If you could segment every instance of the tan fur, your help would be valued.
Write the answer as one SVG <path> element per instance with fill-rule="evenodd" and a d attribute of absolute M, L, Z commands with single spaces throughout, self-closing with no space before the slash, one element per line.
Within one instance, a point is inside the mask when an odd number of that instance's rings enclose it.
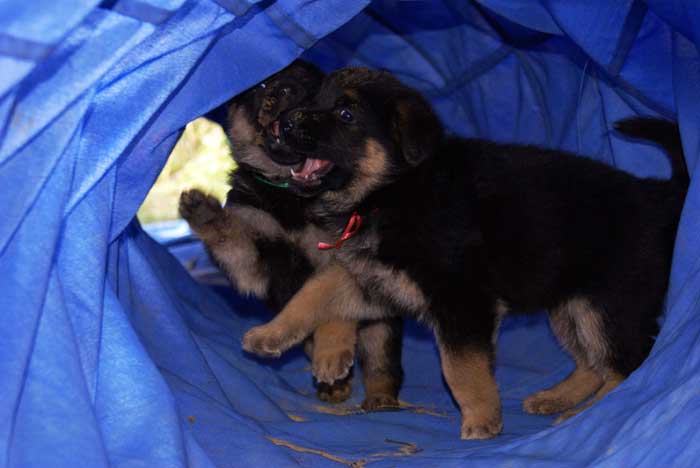
<path fill-rule="evenodd" d="M 502 426 L 500 400 L 496 383 L 491 370 L 490 357 L 484 352 L 468 350 L 460 351 L 450 350 L 438 341 L 443 374 L 453 396 L 460 408 L 462 418 L 461 439 L 484 439 L 496 436 L 501 430 Z"/>
<path fill-rule="evenodd" d="M 391 358 L 387 353 L 386 345 L 391 341 L 391 327 L 382 321 L 377 321 L 366 324 L 359 330 L 364 361 L 362 365 L 363 380 L 365 391 L 365 398 L 362 404 L 363 409 L 367 411 L 373 411 L 385 409 L 398 408 L 399 404 L 398 399 L 400 380 L 391 375 L 391 368 L 397 364 L 387 361 Z"/>
<path fill-rule="evenodd" d="M 232 105 L 229 111 L 229 124 L 227 133 L 231 141 L 233 159 L 240 164 L 242 163 L 254 168 L 265 177 L 271 180 L 287 180 L 290 176 L 290 168 L 276 163 L 266 155 L 263 144 L 263 136 L 261 130 L 257 130 L 243 107 L 237 107 Z"/>
<path fill-rule="evenodd" d="M 562 346 L 573 355 L 577 365 L 576 369 L 562 382 L 546 390 L 533 394 L 524 401 L 523 406 L 525 411 L 535 414 L 549 414 L 566 411 L 556 422 L 560 422 L 590 406 L 622 381 L 623 377 L 611 370 L 608 364 L 610 351 L 600 313 L 585 299 L 575 298 L 550 311 L 549 318 L 554 333 Z M 592 395 L 595 391 L 599 391 L 590 401 L 578 408 L 573 409 Z"/>
<path fill-rule="evenodd" d="M 208 222 L 199 225 L 191 221 L 192 229 L 205 243 L 216 260 L 234 285 L 243 293 L 251 294 L 264 299 L 268 294 L 269 279 L 254 242 L 257 237 L 269 239 L 285 238 L 311 254 L 310 259 L 315 268 L 322 268 L 332 262 L 332 255 L 322 255 L 315 244 L 324 231 L 310 225 L 301 231 L 287 232 L 269 213 L 246 206 L 230 205 L 222 209 L 214 200 L 197 191 L 202 200 L 207 200 L 194 209 L 206 210 Z M 319 381 L 330 384 L 348 375 L 354 361 L 357 323 L 343 321 L 320 326 L 315 335 L 316 344 L 313 348 L 312 365 L 314 374 Z M 344 308 L 359 310 L 363 308 L 361 294 L 348 274 L 337 276 L 337 285 L 326 284 L 327 291 L 342 290 L 340 300 L 335 301 L 333 307 L 338 310 L 335 315 L 339 317 L 353 316 L 353 312 L 343 312 Z M 315 308 L 311 305 L 317 298 L 318 289 L 311 287 L 295 300 L 300 313 L 323 314 L 323 300 Z M 331 396 L 346 393 L 349 386 L 345 390 L 329 388 L 327 393 Z M 192 199 L 188 194 L 185 199 Z M 324 302 L 330 299 L 323 297 Z"/>
<path fill-rule="evenodd" d="M 279 314 L 270 323 L 250 329 L 243 338 L 243 346 L 245 350 L 261 355 L 278 356 L 292 346 L 298 344 L 322 324 L 337 320 L 356 320 L 381 318 L 384 312 L 363 300 L 362 294 L 350 273 L 337 263 L 331 263 L 328 267 L 315 273 L 293 297 Z"/>
<path fill-rule="evenodd" d="M 551 311 L 549 315 L 552 328 L 562 346 L 574 356 L 576 360 L 599 372 L 603 371 L 607 366 L 607 362 L 610 355 L 609 347 L 606 339 L 601 316 L 587 300 L 576 298 Z"/>
<path fill-rule="evenodd" d="M 329 305 L 330 299 L 336 296 L 328 291 L 337 291 L 342 284 L 347 281 L 348 274 L 343 268 L 334 265 L 317 273 L 305 283 L 301 290 L 296 293 L 281 312 L 271 321 L 265 325 L 256 327 L 248 331 L 243 339 L 243 349 L 261 355 L 277 356 L 310 335 L 319 325 L 337 318 L 342 318 L 342 314 Z"/>
<path fill-rule="evenodd" d="M 242 145 L 252 143 L 255 139 L 258 133 L 249 120 L 248 115 L 243 107 L 237 107 L 234 105 L 229 106 L 229 125 L 227 133 L 232 142 L 237 142 Z"/>
<path fill-rule="evenodd" d="M 419 316 L 429 306 L 429 302 L 418 285 L 403 271 L 394 269 L 386 266 L 380 262 L 368 259 L 351 259 L 347 262 L 347 267 L 351 270 L 353 275 L 358 278 L 365 284 L 369 284 L 378 289 L 386 296 L 391 298 L 399 305 L 407 310 Z M 370 318 L 380 318 L 385 315 L 381 313 Z"/>
<path fill-rule="evenodd" d="M 288 239 L 303 250 L 315 269 L 319 269 L 323 268 L 333 261 L 334 257 L 332 253 L 318 249 L 317 245 L 319 241 L 326 241 L 334 238 L 334 234 L 321 229 L 312 224 L 308 224 L 301 230 L 292 232 L 288 232 Z"/>
<path fill-rule="evenodd" d="M 366 400 L 373 398 L 384 398 L 389 397 L 395 400 L 396 405 L 398 405 L 398 400 L 396 400 L 396 395 L 398 390 L 396 387 L 396 382 L 392 379 L 385 375 L 369 374 L 364 376 L 363 382 L 365 387 Z"/>
<path fill-rule="evenodd" d="M 335 210 L 339 210 L 352 207 L 362 200 L 373 190 L 379 186 L 385 176 L 388 169 L 387 153 L 382 144 L 370 137 L 365 144 L 364 156 L 359 160 L 358 165 L 353 177 L 346 188 L 342 190 L 325 192 L 322 196 L 323 200 L 333 205 Z"/>
<path fill-rule="evenodd" d="M 390 336 L 391 330 L 384 322 L 374 322 L 367 324 L 361 328 L 359 332 L 362 337 L 362 346 L 367 356 L 383 356 L 384 352 L 383 348 L 389 340 Z M 387 364 L 382 361 L 374 361 L 365 364 L 364 372 L 368 374 L 370 373 L 383 371 Z"/>
<path fill-rule="evenodd" d="M 584 404 L 576 408 L 571 409 L 562 414 L 554 423 L 556 425 L 578 414 L 596 403 L 611 391 L 624 381 L 624 376 L 610 370 L 605 377 L 605 381 L 602 386 L 591 399 Z"/>
<path fill-rule="evenodd" d="M 363 382 L 365 389 L 365 399 L 363 400 L 362 407 L 365 411 L 378 411 L 390 409 L 397 409 L 400 407 L 398 399 L 398 382 L 386 374 L 363 374 Z"/>
<path fill-rule="evenodd" d="M 246 206 L 230 205 L 225 208 L 229 217 L 238 219 L 241 223 L 245 223 L 245 227 L 251 236 L 260 237 L 270 239 L 281 238 L 285 236 L 285 232 L 279 222 L 267 212 Z"/>
<path fill-rule="evenodd" d="M 251 294 L 264 299 L 267 295 L 269 278 L 259 265 L 259 259 L 257 251 L 250 237 L 244 235 L 239 237 L 234 247 L 230 242 L 222 243 L 214 243 L 210 244 L 210 250 L 225 271 L 227 275 L 235 285 L 239 291 L 245 294 Z"/>
<path fill-rule="evenodd" d="M 320 325 L 314 332 L 314 341 L 312 363 L 312 371 L 318 381 L 330 384 L 347 376 L 354 362 L 356 340 L 357 336 L 357 323 L 353 321 L 335 321 Z"/>
<path fill-rule="evenodd" d="M 207 246 L 216 260 L 225 272 L 231 281 L 241 292 L 254 295 L 261 298 L 265 298 L 267 294 L 269 278 L 260 265 L 258 252 L 254 244 L 254 233 L 251 227 L 231 210 L 227 208 L 221 208 L 213 197 L 205 195 L 200 191 L 192 190 L 181 194 L 181 208 L 186 207 L 208 213 L 213 218 L 206 222 L 194 222 L 198 219 L 196 213 L 187 211 L 193 218 L 189 220 L 192 230 Z M 192 200 L 202 200 L 197 204 L 192 206 Z"/>
<path fill-rule="evenodd" d="M 552 414 L 561 412 L 572 408 L 585 400 L 603 385 L 603 379 L 597 372 L 586 366 L 577 365 L 576 369 L 564 380 L 552 387 L 546 390 L 538 392 L 525 399 L 523 407 L 526 412 L 533 414 Z"/>

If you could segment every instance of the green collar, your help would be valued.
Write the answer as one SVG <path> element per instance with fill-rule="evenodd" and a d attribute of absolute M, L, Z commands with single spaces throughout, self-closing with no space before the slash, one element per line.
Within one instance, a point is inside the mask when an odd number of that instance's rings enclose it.
<path fill-rule="evenodd" d="M 286 182 L 276 183 L 264 177 L 257 174 L 254 174 L 254 178 L 263 183 L 267 185 L 268 185 L 279 188 L 288 188 L 290 183 Z"/>

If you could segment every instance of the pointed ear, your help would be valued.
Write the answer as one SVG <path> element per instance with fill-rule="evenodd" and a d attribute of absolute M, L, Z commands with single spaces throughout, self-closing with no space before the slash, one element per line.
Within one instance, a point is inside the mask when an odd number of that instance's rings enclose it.
<path fill-rule="evenodd" d="M 408 163 L 412 166 L 416 166 L 433 155 L 443 136 L 443 129 L 442 124 L 430 105 L 423 97 L 416 93 L 402 96 L 395 100 L 391 120 L 391 127 L 392 137 Z"/>

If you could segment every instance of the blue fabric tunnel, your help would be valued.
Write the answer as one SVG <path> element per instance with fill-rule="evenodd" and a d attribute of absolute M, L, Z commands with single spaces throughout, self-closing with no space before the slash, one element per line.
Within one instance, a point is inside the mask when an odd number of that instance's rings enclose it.
<path fill-rule="evenodd" d="M 0 464 L 11 467 L 358 466 L 583 466 L 696 466 L 700 457 L 700 190 L 698 185 L 700 148 L 700 3 L 692 0 L 480 0 L 476 1 L 246 0 L 6 0 L 0 3 L 0 306 Z M 270 318 L 260 303 L 195 282 L 169 250 L 145 233 L 134 217 L 185 124 L 286 65 L 300 55 L 328 70 L 355 63 L 389 70 L 427 95 L 451 132 L 497 140 L 532 143 L 579 152 L 638 175 L 667 177 L 668 159 L 655 147 L 623 140 L 610 131 L 613 121 L 632 115 L 656 115 L 679 121 L 692 181 L 680 225 L 661 332 L 647 361 L 611 394 L 579 416 L 553 428 L 553 418 L 523 413 L 522 398 L 563 378 L 574 365 L 556 344 L 543 315 L 506 319 L 500 334 L 496 373 L 504 408 L 504 433 L 488 441 L 459 441 L 459 414 L 441 378 L 437 352 L 429 332 L 409 323 L 404 348 L 403 411 L 363 415 L 351 409 L 363 399 L 359 382 L 345 412 L 317 402 L 304 354 L 297 350 L 279 360 L 257 360 L 242 352 L 239 341 L 245 330 Z M 392 441 L 416 444 L 414 451 Z"/>

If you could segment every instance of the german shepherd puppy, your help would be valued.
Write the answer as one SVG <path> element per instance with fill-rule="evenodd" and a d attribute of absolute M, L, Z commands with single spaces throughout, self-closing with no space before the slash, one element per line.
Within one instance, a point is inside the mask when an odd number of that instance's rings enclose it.
<path fill-rule="evenodd" d="M 264 299 L 272 310 L 280 310 L 316 269 L 326 267 L 332 258 L 317 248 L 317 239 L 330 238 L 330 234 L 306 222 L 305 211 L 317 193 L 325 189 L 317 177 L 319 167 L 280 165 L 268 157 L 279 144 L 279 114 L 311 98 L 318 90 L 323 77 L 321 71 L 307 62 L 297 61 L 288 67 L 235 98 L 228 105 L 228 133 L 237 167 L 231 176 L 231 187 L 225 207 L 221 207 L 217 200 L 197 190 L 182 193 L 179 210 L 215 260 L 240 291 Z M 356 337 L 365 386 L 364 410 L 371 411 L 398 407 L 398 393 L 402 377 L 400 358 L 401 352 L 402 323 L 400 319 L 391 319 L 359 323 L 341 320 L 323 324 L 316 329 L 307 349 L 312 359 L 312 371 L 318 382 L 318 395 L 321 400 L 335 402 L 346 400 L 351 392 L 349 373 L 354 361 Z M 303 307 L 314 307 L 307 297 Z M 364 302 L 360 296 L 355 301 Z"/>
<path fill-rule="evenodd" d="M 619 122 L 616 129 L 626 136 L 650 139 L 668 151 L 673 169 L 671 180 L 641 179 L 588 158 L 532 146 L 500 144 L 489 141 L 445 136 L 438 118 L 423 97 L 387 73 L 351 67 L 329 75 L 311 105 L 285 113 L 281 120 L 282 141 L 288 148 L 287 163 L 298 159 L 327 161 L 344 184 L 321 195 L 314 209 L 315 218 L 340 234 L 350 218 L 362 220 L 361 228 L 333 254 L 342 268 L 328 268 L 307 282 L 307 287 L 333 291 L 340 302 L 352 282 L 380 308 L 343 308 L 346 319 L 376 318 L 386 313 L 412 316 L 430 325 L 435 331 L 445 379 L 462 413 L 461 438 L 480 439 L 496 436 L 502 428 L 500 401 L 493 373 L 494 344 L 500 318 L 505 312 L 548 309 L 551 326 L 562 346 L 573 355 L 577 367 L 562 383 L 526 398 L 523 409 L 536 415 L 563 412 L 558 421 L 573 416 L 611 391 L 646 358 L 652 345 L 666 290 L 676 230 L 688 182 L 677 128 L 669 122 L 638 118 Z M 337 319 L 331 307 L 321 317 L 295 309 L 293 301 L 270 324 L 250 330 L 244 338 L 244 349 L 282 352 L 324 320 Z"/>

